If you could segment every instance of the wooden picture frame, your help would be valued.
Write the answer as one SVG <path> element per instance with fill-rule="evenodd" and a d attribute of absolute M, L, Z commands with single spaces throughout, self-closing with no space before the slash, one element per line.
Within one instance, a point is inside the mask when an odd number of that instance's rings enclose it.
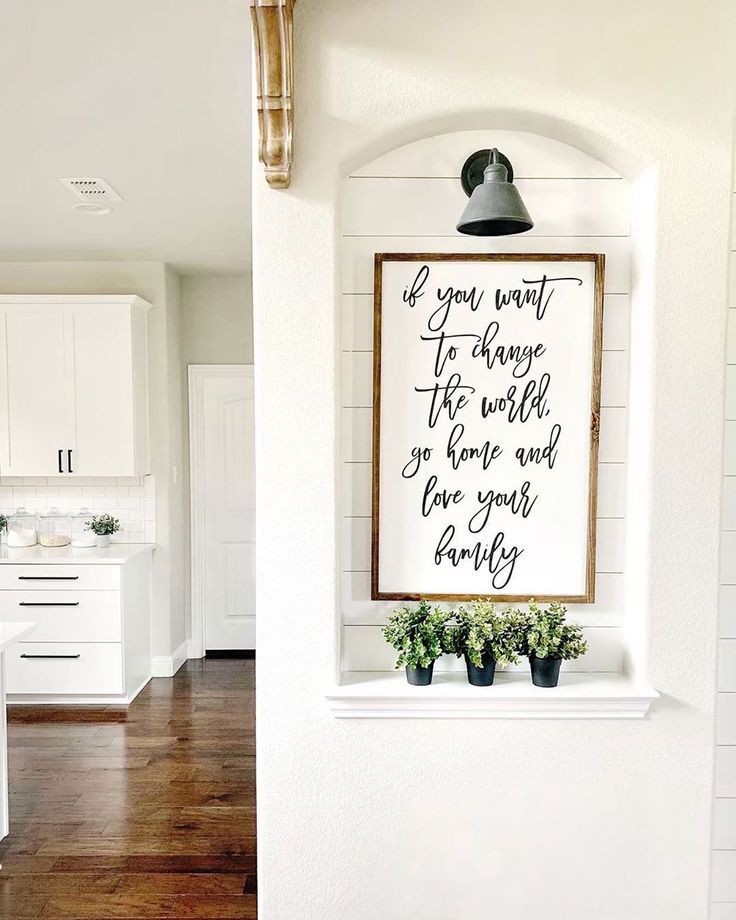
<path fill-rule="evenodd" d="M 531 596 L 542 602 L 557 601 L 571 603 L 594 603 L 595 597 L 597 482 L 601 384 L 602 337 L 605 258 L 604 254 L 584 253 L 541 254 L 537 253 L 458 253 L 452 254 L 430 253 L 376 253 L 374 263 L 373 416 L 372 471 L 371 593 L 371 600 L 408 600 L 469 601 L 482 597 L 501 602 L 524 602 Z M 398 262 L 421 263 L 431 266 L 437 263 L 593 263 L 590 350 L 590 406 L 587 502 L 585 568 L 583 590 L 574 593 L 499 591 L 493 593 L 428 591 L 418 590 L 386 590 L 381 588 L 380 565 L 381 535 L 382 357 L 384 350 L 382 346 L 384 297 L 384 265 Z"/>

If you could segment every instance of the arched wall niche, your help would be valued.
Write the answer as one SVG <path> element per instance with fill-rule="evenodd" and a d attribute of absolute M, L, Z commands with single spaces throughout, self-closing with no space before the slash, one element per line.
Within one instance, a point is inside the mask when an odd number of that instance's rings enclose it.
<path fill-rule="evenodd" d="M 355 174 L 383 156 L 431 139 L 474 132 L 485 139 L 482 147 L 492 146 L 489 138 L 504 134 L 524 134 L 571 148 L 578 156 L 584 155 L 613 170 L 620 176 L 634 182 L 655 163 L 644 151 L 634 151 L 623 146 L 616 140 L 601 132 L 594 132 L 584 126 L 539 112 L 515 110 L 497 110 L 492 112 L 483 111 L 448 114 L 434 119 L 408 123 L 400 129 L 381 136 L 347 156 L 343 161 L 341 171 L 343 177 Z"/>
<path fill-rule="evenodd" d="M 648 281 L 653 250 L 655 172 L 618 150 L 612 166 L 588 152 L 604 145 L 595 137 L 582 149 L 558 138 L 577 134 L 572 127 L 550 124 L 554 137 L 524 130 L 492 130 L 465 118 L 463 129 L 432 133 L 426 124 L 420 136 L 389 149 L 385 143 L 346 167 L 340 194 L 340 334 L 341 362 L 340 411 L 341 447 L 341 671 L 384 671 L 393 668 L 393 652 L 382 639 L 381 628 L 394 604 L 370 601 L 373 254 L 377 252 L 603 252 L 606 256 L 601 427 L 598 508 L 598 556 L 595 605 L 575 605 L 570 614 L 586 628 L 590 654 L 569 666 L 584 671 L 642 673 L 645 652 L 649 482 L 650 391 L 653 296 Z M 530 233 L 498 238 L 465 237 L 454 230 L 466 199 L 459 182 L 460 168 L 470 152 L 495 145 L 511 159 L 520 191 L 536 225 Z M 461 663 L 446 656 L 437 668 L 455 670 Z M 632 379 L 640 395 L 632 406 L 630 391 Z"/>

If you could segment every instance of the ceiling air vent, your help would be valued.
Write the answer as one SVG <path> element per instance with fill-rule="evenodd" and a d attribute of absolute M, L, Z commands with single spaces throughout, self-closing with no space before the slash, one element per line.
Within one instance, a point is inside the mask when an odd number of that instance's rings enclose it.
<path fill-rule="evenodd" d="M 100 177 L 73 177 L 69 178 L 61 178 L 60 181 L 78 200 L 88 202 L 99 202 L 122 201 L 121 197 L 106 180 Z"/>

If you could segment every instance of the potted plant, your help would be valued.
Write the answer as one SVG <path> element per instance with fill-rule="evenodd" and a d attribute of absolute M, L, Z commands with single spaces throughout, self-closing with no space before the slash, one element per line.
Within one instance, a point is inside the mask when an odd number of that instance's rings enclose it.
<path fill-rule="evenodd" d="M 86 528 L 96 534 L 96 543 L 97 547 L 107 547 L 110 543 L 110 536 L 120 530 L 120 521 L 109 514 L 100 514 L 102 515 L 92 517 L 86 524 Z"/>
<path fill-rule="evenodd" d="M 0 543 L 5 543 L 6 539 L 7 527 L 8 523 L 6 515 L 0 514 Z"/>
<path fill-rule="evenodd" d="M 430 684 L 432 680 L 434 662 L 443 654 L 446 624 L 450 614 L 438 607 L 432 608 L 427 601 L 422 600 L 414 607 L 405 606 L 397 609 L 383 628 L 383 635 L 392 647 L 399 652 L 395 668 L 405 667 L 408 683 L 417 686 L 425 686 Z"/>
<path fill-rule="evenodd" d="M 468 682 L 474 686 L 491 686 L 494 681 L 496 666 L 503 668 L 518 661 L 526 630 L 526 619 L 520 611 L 510 610 L 499 614 L 492 602 L 479 599 L 469 608 L 461 607 L 455 615 L 455 623 L 446 630 L 445 650 L 465 659 Z"/>
<path fill-rule="evenodd" d="M 561 664 L 562 660 L 573 660 L 584 654 L 588 647 L 583 635 L 582 629 L 579 625 L 566 622 L 566 608 L 558 602 L 551 603 L 547 609 L 541 609 L 532 598 L 529 603 L 529 625 L 526 637 L 526 649 L 529 659 L 533 685 L 540 687 L 555 687 L 558 683 Z"/>

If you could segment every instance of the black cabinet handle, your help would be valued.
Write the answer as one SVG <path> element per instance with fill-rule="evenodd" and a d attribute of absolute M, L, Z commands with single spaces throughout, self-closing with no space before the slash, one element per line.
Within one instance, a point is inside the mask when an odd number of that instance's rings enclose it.
<path fill-rule="evenodd" d="M 64 472 L 63 470 L 62 455 L 62 449 L 58 449 L 58 471 L 60 474 Z"/>
<path fill-rule="evenodd" d="M 67 451 L 68 459 L 67 465 L 68 469 L 68 473 L 73 473 L 72 464 L 72 450 L 70 449 Z"/>
<path fill-rule="evenodd" d="M 66 655 L 60 654 L 30 654 L 22 653 L 19 658 L 28 659 L 78 659 L 82 656 L 79 654 Z"/>
<path fill-rule="evenodd" d="M 52 580 L 57 581 L 78 580 L 80 576 L 18 576 L 18 580 L 28 580 L 41 581 Z"/>
<path fill-rule="evenodd" d="M 72 607 L 79 606 L 79 602 L 19 602 L 19 606 L 32 607 Z"/>

